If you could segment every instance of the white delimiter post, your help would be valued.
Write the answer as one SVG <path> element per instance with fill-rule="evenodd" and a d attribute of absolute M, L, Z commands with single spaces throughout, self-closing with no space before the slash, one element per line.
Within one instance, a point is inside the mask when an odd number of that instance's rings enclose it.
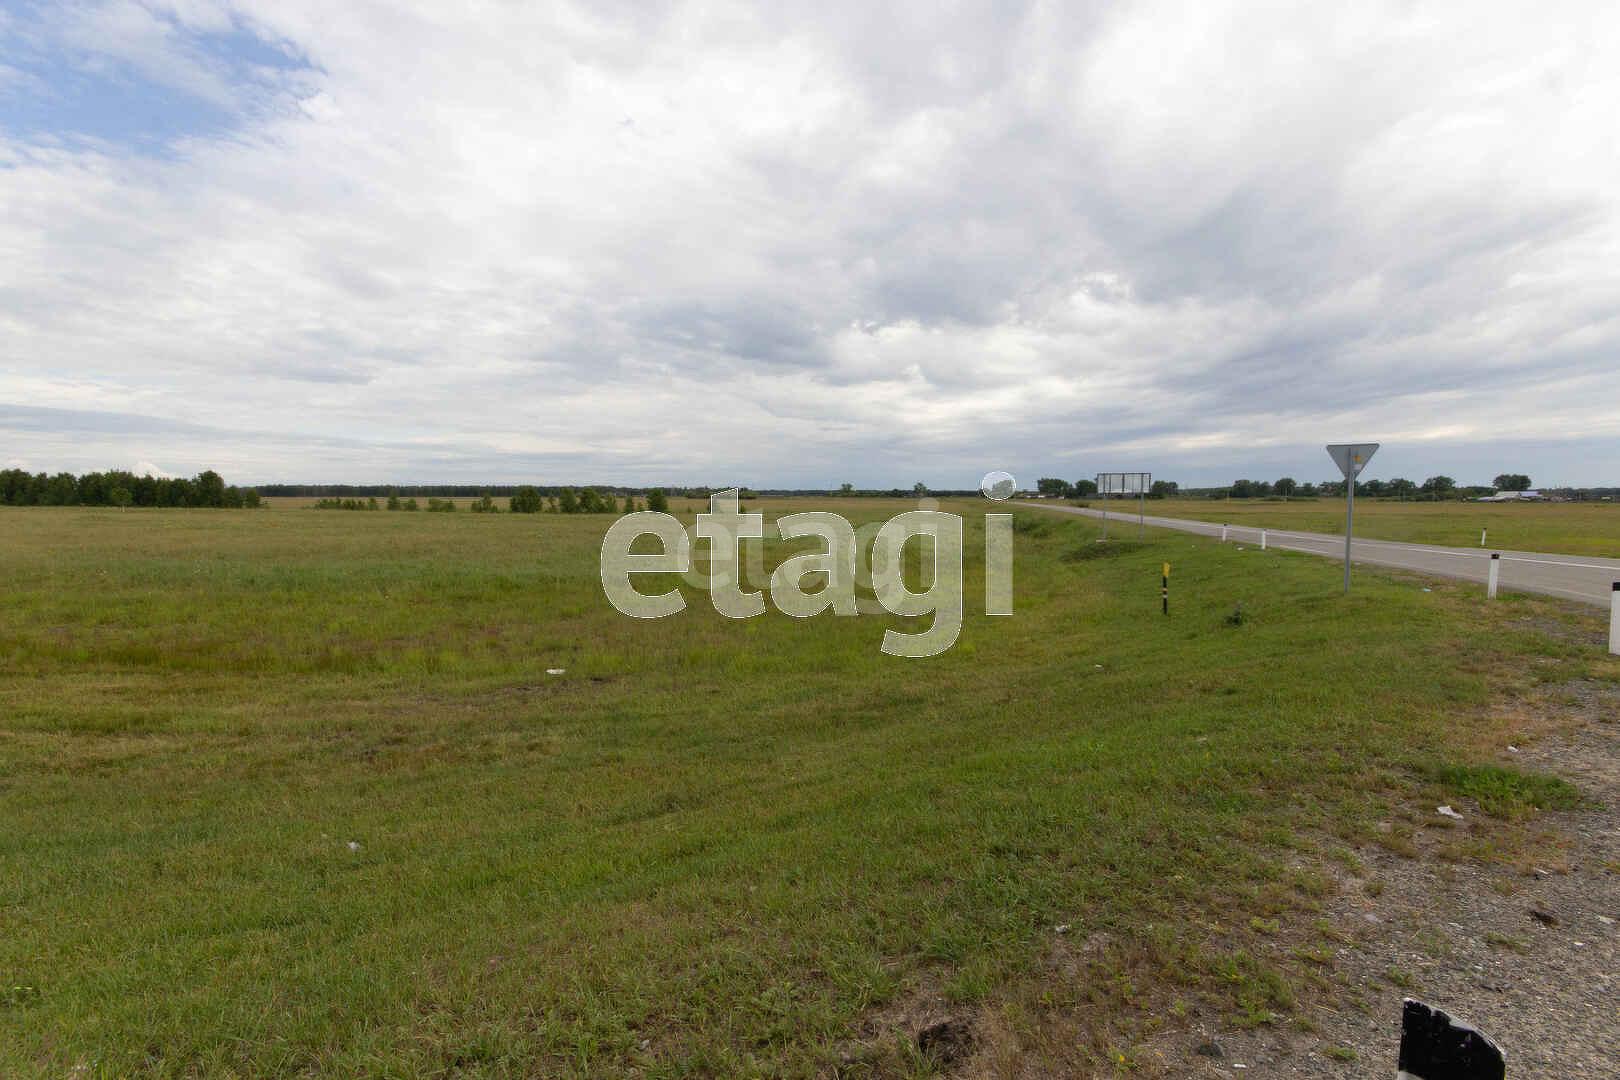
<path fill-rule="evenodd" d="M 1260 545 L 1260 549 L 1264 552 L 1267 548 L 1267 531 L 1264 529 L 1261 530 Z"/>
<path fill-rule="evenodd" d="M 1612 586 L 1611 601 L 1611 618 L 1609 644 L 1609 650 L 1611 654 L 1620 655 L 1620 581 L 1615 581 Z"/>
<path fill-rule="evenodd" d="M 1500 562 L 1500 553 L 1492 553 L 1489 567 L 1487 596 L 1489 600 L 1497 598 Z"/>
<path fill-rule="evenodd" d="M 1221 534 L 1221 540 L 1223 543 L 1227 541 L 1228 537 L 1228 525 L 1223 522 Z"/>

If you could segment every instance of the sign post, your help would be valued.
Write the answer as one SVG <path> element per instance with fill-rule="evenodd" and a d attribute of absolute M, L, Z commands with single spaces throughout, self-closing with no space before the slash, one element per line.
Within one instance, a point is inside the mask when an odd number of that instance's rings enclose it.
<path fill-rule="evenodd" d="M 1363 444 L 1330 444 L 1325 447 L 1345 478 L 1347 491 L 1347 514 L 1345 539 L 1344 592 L 1348 593 L 1350 585 L 1351 543 L 1353 523 L 1353 501 L 1356 478 L 1379 447 L 1378 443 Z"/>

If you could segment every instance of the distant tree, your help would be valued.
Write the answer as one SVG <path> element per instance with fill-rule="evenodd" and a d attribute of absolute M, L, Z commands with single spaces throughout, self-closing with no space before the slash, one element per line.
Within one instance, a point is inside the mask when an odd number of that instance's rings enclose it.
<path fill-rule="evenodd" d="M 1272 489 L 1275 494 L 1283 496 L 1290 496 L 1295 494 L 1298 486 L 1295 480 L 1290 477 L 1282 477 L 1272 485 Z"/>
<path fill-rule="evenodd" d="M 205 470 L 197 475 L 194 484 L 194 495 L 195 505 L 207 507 L 221 507 L 225 505 L 225 485 L 220 475 L 212 470 Z"/>
<path fill-rule="evenodd" d="M 230 485 L 225 488 L 223 505 L 227 508 L 236 509 L 241 509 L 243 505 L 243 498 L 240 489 L 234 485 Z"/>
<path fill-rule="evenodd" d="M 664 490 L 660 488 L 655 488 L 648 492 L 647 501 L 648 510 L 667 514 L 669 507 L 668 499 Z"/>
<path fill-rule="evenodd" d="M 849 482 L 846 482 L 841 484 L 840 492 L 844 495 L 851 495 L 854 491 L 853 484 Z"/>
<path fill-rule="evenodd" d="M 76 485 L 75 500 L 79 505 L 92 506 L 106 505 L 108 501 L 106 494 L 107 488 L 106 479 L 101 473 L 93 472 L 78 477 Z"/>
<path fill-rule="evenodd" d="M 390 492 L 387 499 L 386 505 L 386 509 L 390 511 L 400 511 L 403 507 L 402 501 L 396 493 Z"/>
<path fill-rule="evenodd" d="M 129 489 L 121 486 L 111 489 L 107 494 L 108 500 L 111 504 L 120 508 L 126 508 L 133 503 L 133 495 Z"/>
<path fill-rule="evenodd" d="M 1455 485 L 1455 480 L 1448 476 L 1440 475 L 1427 478 L 1422 484 L 1420 490 L 1424 492 L 1431 493 L 1438 497 L 1442 497 L 1451 492 Z"/>
<path fill-rule="evenodd" d="M 1387 484 L 1387 492 L 1403 499 L 1417 492 L 1419 486 L 1407 478 L 1393 478 Z"/>
<path fill-rule="evenodd" d="M 403 506 L 403 510 L 410 512 L 418 511 L 420 508 L 415 497 L 404 499 Z"/>
<path fill-rule="evenodd" d="M 543 505 L 541 493 L 532 485 L 521 485 L 509 499 L 509 510 L 514 513 L 536 513 L 541 511 Z"/>
<path fill-rule="evenodd" d="M 70 473 L 63 472 L 50 477 L 46 485 L 45 496 L 41 501 L 46 505 L 73 505 L 77 500 L 77 486 L 75 477 Z"/>
<path fill-rule="evenodd" d="M 627 515 L 636 512 L 636 503 L 632 495 L 628 495 L 624 496 L 622 514 Z"/>
<path fill-rule="evenodd" d="M 927 495 L 928 491 L 927 487 L 923 482 L 919 481 L 913 486 L 913 493 L 919 497 Z"/>
<path fill-rule="evenodd" d="M 475 513 L 494 513 L 497 509 L 492 498 L 488 493 L 484 493 L 481 497 L 473 501 L 469 507 L 470 512 Z"/>
<path fill-rule="evenodd" d="M 1179 491 L 1178 482 L 1159 480 L 1153 482 L 1148 493 L 1148 497 L 1154 499 L 1161 499 L 1177 495 Z"/>
<path fill-rule="evenodd" d="M 1372 479 L 1357 482 L 1357 493 L 1375 497 L 1385 494 L 1387 490 L 1385 482 L 1377 479 Z"/>
<path fill-rule="evenodd" d="M 1096 495 L 1099 491 L 1095 480 L 1089 479 L 1083 479 L 1075 482 L 1072 486 L 1073 495 L 1081 497 Z"/>
<path fill-rule="evenodd" d="M 1307 482 L 1299 485 L 1295 490 L 1296 497 L 1309 498 L 1316 497 L 1317 493 L 1316 485 Z"/>
<path fill-rule="evenodd" d="M 571 514 L 580 512 L 580 500 L 578 495 L 571 486 L 562 489 L 558 497 L 558 508 L 560 513 Z"/>
<path fill-rule="evenodd" d="M 1230 495 L 1234 498 L 1251 498 L 1257 494 L 1256 485 L 1252 481 L 1245 479 L 1239 479 L 1230 487 Z"/>
<path fill-rule="evenodd" d="M 141 506 L 151 506 L 156 504 L 156 479 L 149 475 L 137 477 L 132 477 L 128 485 L 134 500 L 134 505 Z"/>
<path fill-rule="evenodd" d="M 1037 492 L 1044 496 L 1061 497 L 1072 491 L 1072 486 L 1067 482 L 1058 478 L 1045 477 L 1037 480 Z"/>
<path fill-rule="evenodd" d="M 14 468 L 0 471 L 0 505 L 23 505 L 22 499 L 27 489 L 27 475 L 23 470 Z"/>
<path fill-rule="evenodd" d="M 1494 481 L 1495 490 L 1519 492 L 1530 490 L 1532 486 L 1531 478 L 1524 474 L 1499 474 Z"/>

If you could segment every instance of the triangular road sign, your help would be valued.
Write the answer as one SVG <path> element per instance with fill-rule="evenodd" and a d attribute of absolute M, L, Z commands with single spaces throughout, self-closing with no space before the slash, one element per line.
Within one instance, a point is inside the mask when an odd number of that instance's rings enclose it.
<path fill-rule="evenodd" d="M 1327 451 L 1338 466 L 1346 479 L 1355 479 L 1379 447 L 1378 443 L 1366 444 L 1331 444 L 1326 446 Z"/>

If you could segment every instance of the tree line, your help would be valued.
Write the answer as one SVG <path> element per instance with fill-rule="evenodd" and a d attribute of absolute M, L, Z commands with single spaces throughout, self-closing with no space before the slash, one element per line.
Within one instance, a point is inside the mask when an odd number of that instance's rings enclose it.
<path fill-rule="evenodd" d="M 139 476 L 124 470 L 87 473 L 79 476 L 69 473 L 31 473 L 21 469 L 0 470 L 0 505 L 25 506 L 61 506 L 258 508 L 263 500 L 256 489 L 227 485 L 217 471 L 205 470 L 192 478 Z"/>
<path fill-rule="evenodd" d="M 668 496 L 662 488 L 654 488 L 647 491 L 645 504 L 640 506 L 631 494 L 624 495 L 621 503 L 613 493 L 601 489 L 564 487 L 548 497 L 536 486 L 523 485 L 509 498 L 509 510 L 513 513 L 536 513 L 545 512 L 571 514 L 621 513 L 628 514 L 641 509 L 663 512 L 668 511 Z"/>
<path fill-rule="evenodd" d="M 1530 476 L 1523 474 L 1500 474 L 1495 479 L 1493 487 L 1461 486 L 1450 476 L 1436 475 L 1419 482 L 1404 478 L 1357 480 L 1355 492 L 1358 496 L 1409 498 L 1418 501 L 1470 498 L 1490 494 L 1494 491 L 1526 491 L 1532 487 Z M 1226 488 L 1192 489 L 1185 494 L 1217 498 L 1294 498 L 1345 497 L 1347 483 L 1341 479 L 1317 483 L 1301 482 L 1286 476 L 1273 481 L 1237 480 Z M 1059 497 L 1087 497 L 1097 495 L 1097 484 L 1091 480 L 1067 481 L 1057 478 L 1040 478 L 1036 490 L 1043 495 Z M 1151 483 L 1147 497 L 1153 499 L 1175 497 L 1183 493 L 1177 482 L 1158 480 Z"/>
<path fill-rule="evenodd" d="M 668 510 L 668 497 L 663 489 L 650 489 L 643 505 L 628 493 L 621 500 L 613 493 L 599 489 L 563 487 L 548 497 L 540 488 L 530 485 L 519 485 L 507 499 L 507 511 L 511 513 L 554 513 L 627 514 L 642 509 L 664 512 Z M 314 502 L 313 508 L 323 510 L 416 512 L 423 509 L 414 496 L 403 496 L 391 490 L 383 503 L 376 496 L 358 497 L 323 497 Z M 496 513 L 499 509 L 492 495 L 485 491 L 468 506 L 471 513 Z M 453 499 L 430 496 L 426 500 L 426 512 L 454 512 L 458 509 Z"/>
<path fill-rule="evenodd" d="M 1355 491 L 1357 496 L 1389 497 L 1426 501 L 1473 498 L 1488 495 L 1498 490 L 1524 491 L 1530 488 L 1530 478 L 1522 474 L 1504 474 L 1498 476 L 1494 487 L 1459 485 L 1455 479 L 1446 475 L 1434 475 L 1418 483 L 1406 478 L 1356 480 Z M 1274 482 L 1238 480 L 1228 489 L 1212 492 L 1215 497 L 1247 498 L 1290 497 L 1345 497 L 1347 485 L 1343 479 L 1301 484 L 1289 477 L 1283 477 Z"/>
<path fill-rule="evenodd" d="M 1061 497 L 1089 497 L 1098 495 L 1099 490 L 1095 480 L 1084 479 L 1071 482 L 1058 478 L 1042 478 L 1037 481 L 1037 492 L 1043 495 Z M 1171 481 L 1159 480 L 1151 483 L 1149 490 L 1145 493 L 1148 498 L 1159 499 L 1177 496 L 1180 492 L 1179 483 Z"/>
<path fill-rule="evenodd" d="M 480 498 L 486 495 L 496 498 L 509 498 L 523 489 L 533 489 L 546 498 L 560 497 L 565 489 L 584 490 L 578 485 L 477 484 L 384 484 L 363 485 L 339 484 L 265 484 L 257 487 L 263 497 L 329 498 L 365 500 L 372 497 L 383 499 L 396 495 L 402 498 Z M 692 499 L 706 499 L 715 492 L 739 486 L 742 497 L 757 497 L 754 492 L 740 485 L 684 487 L 676 485 L 663 485 L 658 488 L 668 495 L 680 494 Z M 653 488 L 596 484 L 584 486 L 599 492 L 645 498 Z"/>

